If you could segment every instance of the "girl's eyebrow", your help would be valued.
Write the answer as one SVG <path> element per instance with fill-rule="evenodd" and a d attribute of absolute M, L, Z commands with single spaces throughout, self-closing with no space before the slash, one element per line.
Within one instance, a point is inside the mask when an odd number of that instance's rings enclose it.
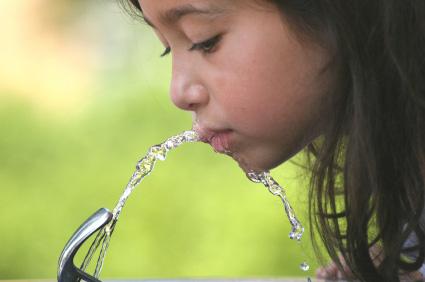
<path fill-rule="evenodd" d="M 170 25 L 176 23 L 180 20 L 185 16 L 190 15 L 200 15 L 215 16 L 224 13 L 226 11 L 222 8 L 214 6 L 210 6 L 205 8 L 199 8 L 189 4 L 184 5 L 172 8 L 164 12 L 160 13 L 159 19 L 163 22 Z M 142 17 L 145 22 L 152 27 L 156 28 L 152 23 L 152 21 L 145 16 L 142 11 Z"/>

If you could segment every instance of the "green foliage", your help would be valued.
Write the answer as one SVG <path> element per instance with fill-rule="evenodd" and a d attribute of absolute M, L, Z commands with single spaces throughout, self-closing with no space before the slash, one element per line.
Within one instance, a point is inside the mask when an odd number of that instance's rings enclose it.
<path fill-rule="evenodd" d="M 0 140 L 0 179 L 2 194 L 0 223 L 2 227 L 0 238 L 2 249 L 0 260 L 0 278 L 51 278 L 55 277 L 57 260 L 63 246 L 74 230 L 99 207 L 113 208 L 133 170 L 136 162 L 150 146 L 191 126 L 189 117 L 173 109 L 163 96 L 129 96 L 118 102 L 96 101 L 96 108 L 89 111 L 85 118 L 75 122 L 59 122 L 40 117 L 27 104 L 9 100 L 0 115 L 0 125 L 3 136 Z M 260 185 L 249 182 L 233 160 L 228 157 L 216 154 L 205 144 L 186 144 L 169 154 L 167 161 L 158 163 L 155 170 L 133 193 L 124 209 L 111 243 L 104 267 L 103 277 L 137 278 L 188 277 L 298 276 L 303 274 L 296 266 L 304 259 L 300 247 L 288 239 L 289 226 L 280 201 L 269 193 Z M 302 216 L 306 212 L 305 184 L 295 177 L 298 170 L 294 165 L 286 164 L 273 174 L 288 187 L 288 194 L 297 213 Z M 309 250 L 308 237 L 301 249 Z"/>

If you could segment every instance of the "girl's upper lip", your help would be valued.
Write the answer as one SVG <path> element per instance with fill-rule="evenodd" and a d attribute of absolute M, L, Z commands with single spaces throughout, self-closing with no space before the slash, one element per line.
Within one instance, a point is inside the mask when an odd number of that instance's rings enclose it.
<path fill-rule="evenodd" d="M 210 143 L 213 137 L 222 134 L 228 133 L 232 130 L 228 129 L 213 129 L 196 126 L 195 125 L 194 129 L 198 134 L 199 135 L 199 139 L 201 142 Z"/>

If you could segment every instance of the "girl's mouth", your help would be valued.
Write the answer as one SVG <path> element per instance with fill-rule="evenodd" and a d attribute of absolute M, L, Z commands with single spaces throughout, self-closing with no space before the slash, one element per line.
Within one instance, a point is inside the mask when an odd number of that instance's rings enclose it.
<path fill-rule="evenodd" d="M 229 136 L 231 132 L 230 133 L 230 130 L 226 131 L 223 131 L 214 133 L 211 137 L 208 142 L 214 149 L 216 152 L 229 154 L 230 153 L 229 146 Z"/>
<path fill-rule="evenodd" d="M 197 127 L 195 130 L 196 130 L 200 137 L 200 141 L 210 144 L 216 152 L 221 153 L 230 154 L 230 136 L 232 131 L 228 129 L 224 130 L 215 130 Z"/>
<path fill-rule="evenodd" d="M 264 171 L 261 169 L 257 169 L 248 163 L 242 156 L 238 155 L 235 151 L 234 143 L 235 139 L 233 130 L 229 129 L 211 129 L 199 126 L 199 124 L 194 124 L 193 128 L 199 135 L 199 141 L 210 144 L 213 148 L 215 152 L 225 154 L 233 158 L 246 173 L 254 171 L 259 172 Z"/>

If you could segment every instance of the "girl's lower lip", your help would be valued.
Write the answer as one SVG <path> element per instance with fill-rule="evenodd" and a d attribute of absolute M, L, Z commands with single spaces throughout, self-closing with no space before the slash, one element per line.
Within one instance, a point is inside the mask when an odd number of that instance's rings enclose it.
<path fill-rule="evenodd" d="M 224 132 L 220 132 L 213 135 L 209 141 L 210 145 L 213 147 L 216 152 L 221 153 L 225 153 L 229 152 L 229 143 L 230 131 L 226 131 Z"/>

